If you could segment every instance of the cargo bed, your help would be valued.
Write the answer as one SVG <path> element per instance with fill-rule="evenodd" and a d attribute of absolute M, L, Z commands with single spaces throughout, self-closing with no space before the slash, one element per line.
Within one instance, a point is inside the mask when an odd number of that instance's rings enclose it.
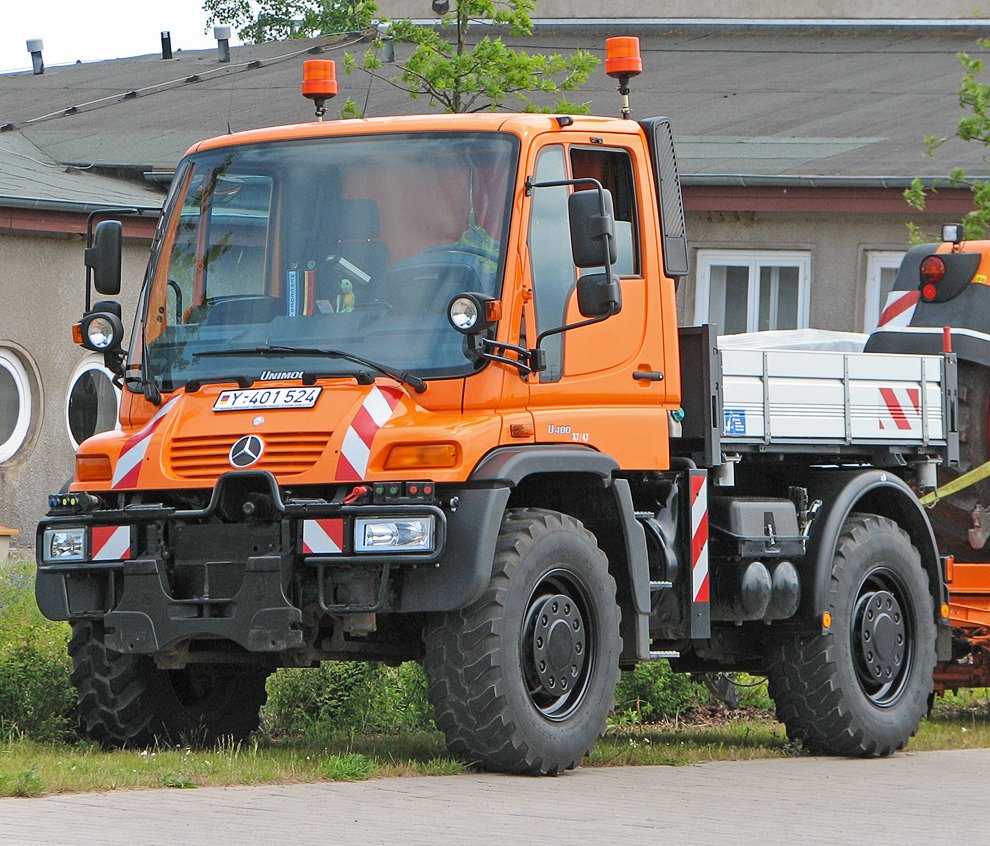
<path fill-rule="evenodd" d="M 718 453 L 754 451 L 766 452 L 799 450 L 841 454 L 900 457 L 915 454 L 933 455 L 953 464 L 959 455 L 956 416 L 956 367 L 953 355 L 905 355 L 783 348 L 759 349 L 760 333 L 751 334 L 746 345 L 735 344 L 719 350 L 708 326 L 682 329 L 682 384 L 684 412 L 683 440 L 691 449 L 718 462 Z"/>

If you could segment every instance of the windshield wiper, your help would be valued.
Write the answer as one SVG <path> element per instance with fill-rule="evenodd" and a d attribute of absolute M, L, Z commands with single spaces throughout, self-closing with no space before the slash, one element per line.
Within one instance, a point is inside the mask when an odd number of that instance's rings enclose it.
<path fill-rule="evenodd" d="M 426 382 L 421 378 L 406 371 L 399 370 L 346 351 L 313 347 L 297 347 L 286 345 L 267 344 L 254 347 L 243 348 L 208 350 L 191 353 L 193 357 L 227 356 L 232 355 L 273 356 L 292 355 L 315 356 L 349 361 L 372 369 L 411 387 L 415 392 L 420 393 L 426 390 Z"/>

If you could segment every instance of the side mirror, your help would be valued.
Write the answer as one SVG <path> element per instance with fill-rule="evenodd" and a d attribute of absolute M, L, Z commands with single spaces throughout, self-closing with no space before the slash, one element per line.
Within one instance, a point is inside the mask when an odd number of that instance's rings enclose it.
<path fill-rule="evenodd" d="M 599 273 L 583 275 L 578 279 L 577 288 L 578 307 L 581 315 L 588 318 L 608 316 L 618 313 L 621 309 L 621 288 L 619 278 L 612 274 Z"/>
<path fill-rule="evenodd" d="M 106 295 L 116 295 L 120 293 L 121 279 L 122 225 L 118 220 L 107 220 L 101 222 L 96 226 L 93 245 L 85 249 L 85 262 L 87 269 L 92 270 L 94 286 L 99 294 Z"/>
<path fill-rule="evenodd" d="M 614 214 L 611 192 L 607 190 L 599 191 L 594 189 L 573 192 L 568 199 L 568 210 L 572 253 L 574 264 L 579 268 L 596 267 L 610 267 L 615 263 L 617 256 L 614 229 Z M 602 198 L 604 198 L 604 214 L 602 210 Z"/>

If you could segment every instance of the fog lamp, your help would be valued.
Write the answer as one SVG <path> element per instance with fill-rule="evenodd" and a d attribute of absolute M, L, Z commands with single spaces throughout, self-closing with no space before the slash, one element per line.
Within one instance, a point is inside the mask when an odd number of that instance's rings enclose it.
<path fill-rule="evenodd" d="M 80 561 L 85 560 L 85 542 L 86 530 L 82 528 L 45 529 L 43 540 L 43 560 L 47 563 L 60 563 Z"/>
<path fill-rule="evenodd" d="M 384 518 L 359 518 L 354 520 L 354 552 L 428 552 L 434 550 L 435 520 L 432 514 L 420 517 Z"/>

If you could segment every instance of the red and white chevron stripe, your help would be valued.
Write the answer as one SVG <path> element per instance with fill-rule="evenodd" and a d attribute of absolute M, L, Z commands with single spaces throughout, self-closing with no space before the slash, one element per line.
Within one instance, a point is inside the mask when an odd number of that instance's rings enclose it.
<path fill-rule="evenodd" d="M 118 458 L 111 485 L 112 489 L 131 488 L 137 486 L 141 465 L 147 453 L 152 435 L 168 413 L 174 408 L 180 398 L 176 396 L 164 405 L 154 416 L 143 429 L 129 439 L 125 444 Z"/>
<path fill-rule="evenodd" d="M 364 480 L 375 435 L 391 418 L 403 395 L 402 391 L 387 387 L 381 388 L 376 385 L 370 391 L 355 415 L 344 437 L 336 473 L 336 480 Z"/>
<path fill-rule="evenodd" d="M 344 522 L 341 518 L 332 518 L 328 519 L 303 520 L 303 553 L 307 555 L 317 555 L 340 554 L 343 548 Z"/>
<path fill-rule="evenodd" d="M 709 603 L 709 575 L 708 542 L 709 535 L 706 474 L 690 475 L 691 501 L 692 568 L 692 601 L 696 603 Z"/>
<path fill-rule="evenodd" d="M 94 526 L 91 531 L 91 553 L 90 557 L 92 561 L 117 561 L 130 559 L 130 526 Z"/>
<path fill-rule="evenodd" d="M 879 424 L 881 430 L 893 428 L 905 432 L 921 432 L 922 425 L 921 412 L 921 396 L 919 388 L 902 388 L 882 387 L 878 390 L 888 415 L 880 417 Z"/>
<path fill-rule="evenodd" d="M 914 291 L 893 291 L 888 294 L 887 300 L 878 322 L 878 327 L 909 326 L 921 293 L 915 289 Z"/>

